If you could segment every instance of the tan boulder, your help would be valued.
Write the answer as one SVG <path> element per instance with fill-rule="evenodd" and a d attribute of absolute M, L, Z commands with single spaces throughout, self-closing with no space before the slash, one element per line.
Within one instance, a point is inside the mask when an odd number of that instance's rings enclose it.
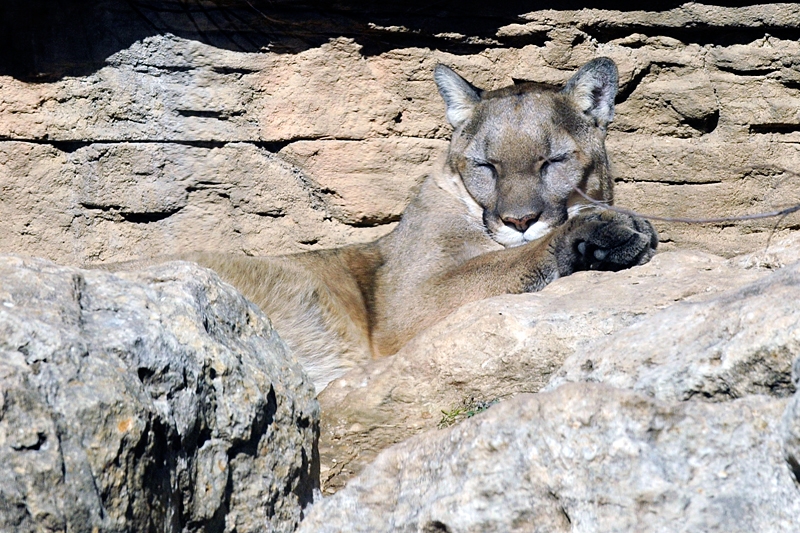
<path fill-rule="evenodd" d="M 745 383 L 739 393 L 730 382 L 731 396 L 769 392 L 784 396 L 792 391 L 788 381 L 796 333 L 791 327 L 794 301 L 789 294 L 780 306 L 765 306 L 765 302 L 787 290 L 769 277 L 770 269 L 797 258 L 797 235 L 764 253 L 730 260 L 707 254 L 686 251 L 659 253 L 647 265 L 616 273 L 582 272 L 556 281 L 537 294 L 503 296 L 466 305 L 412 340 L 397 354 L 353 370 L 331 384 L 319 395 L 323 416 L 320 446 L 323 490 L 332 493 L 373 460 L 382 449 L 439 425 L 445 412 L 522 393 L 539 391 L 556 375 L 556 384 L 565 381 L 559 369 L 566 363 L 567 375 L 594 376 L 586 359 L 601 367 L 593 353 L 618 354 L 620 361 L 632 361 L 618 373 L 631 389 L 639 373 L 652 367 L 640 362 L 653 359 L 658 348 L 683 351 L 683 335 L 692 322 L 682 325 L 681 320 L 694 310 L 708 317 L 698 325 L 700 345 L 707 329 L 719 323 L 718 344 L 744 342 L 723 324 L 738 320 L 736 312 L 748 309 L 763 309 L 746 330 L 750 344 L 741 346 L 742 355 L 728 363 L 740 370 L 760 368 L 765 378 L 759 382 L 756 375 L 739 376 Z M 762 360 L 769 324 L 779 316 L 785 324 L 784 338 L 773 351 L 777 359 Z M 773 288 L 759 300 L 740 301 L 735 291 L 739 288 L 746 293 L 761 280 Z M 726 380 L 720 373 L 703 374 L 704 363 L 698 360 L 695 381 Z M 680 359 L 662 370 L 668 374 L 679 372 L 678 367 L 693 368 L 691 363 Z M 714 358 L 716 352 L 706 351 L 703 357 Z M 627 345 L 639 352 L 629 356 Z M 675 317 L 661 326 L 662 317 Z M 715 300 L 730 302 L 727 309 Z"/>
<path fill-rule="evenodd" d="M 43 255 L 61 262 L 133 259 L 169 248 L 178 251 L 200 248 L 251 254 L 275 254 L 367 241 L 389 231 L 424 174 L 433 167 L 450 133 L 431 74 L 436 63 L 447 63 L 483 89 L 529 80 L 561 85 L 579 65 L 596 56 L 610 56 L 620 67 L 620 93 L 607 144 L 618 180 L 617 203 L 648 214 L 700 218 L 750 214 L 799 201 L 797 137 L 800 133 L 798 43 L 790 37 L 799 25 L 800 9 L 794 4 L 723 7 L 689 3 L 669 10 L 543 10 L 526 13 L 480 13 L 469 32 L 451 19 L 437 18 L 434 31 L 422 14 L 417 28 L 411 23 L 366 23 L 347 10 L 330 19 L 317 17 L 299 39 L 291 22 L 270 49 L 244 51 L 220 47 L 213 26 L 192 38 L 193 24 L 179 9 L 164 20 L 177 26 L 174 32 L 134 39 L 99 61 L 97 69 L 79 76 L 50 78 L 43 84 L 0 75 L 0 214 L 8 228 L 0 240 L 7 251 Z M 659 222 L 663 249 L 693 247 L 728 257 L 761 248 L 778 221 L 772 220 L 696 225 Z M 103 205 L 143 214 L 125 217 L 83 205 L 87 195 L 103 196 Z M 243 3 L 236 16 L 260 25 L 264 18 Z M 242 42 L 263 40 L 248 29 L 227 36 Z M 798 224 L 795 214 L 777 224 L 779 233 Z M 374 6 L 387 21 L 395 17 L 389 6 Z M 221 158 L 228 149 L 251 155 Z M 195 188 L 202 179 L 218 192 Z M 272 216 L 287 200 L 286 216 Z M 72 191 L 93 179 L 94 189 Z M 110 155 L 91 159 L 89 151 Z"/>

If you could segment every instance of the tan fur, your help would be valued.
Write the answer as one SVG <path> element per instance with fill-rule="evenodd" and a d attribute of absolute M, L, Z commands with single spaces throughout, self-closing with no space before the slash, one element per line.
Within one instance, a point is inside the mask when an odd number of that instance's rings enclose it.
<path fill-rule="evenodd" d="M 447 116 L 454 128 L 450 150 L 439 171 L 428 178 L 393 232 L 372 243 L 282 257 L 262 258 L 202 253 L 184 257 L 213 269 L 263 309 L 315 381 L 318 391 L 352 366 L 369 359 L 395 353 L 415 335 L 463 304 L 495 295 L 539 290 L 551 281 L 576 270 L 591 268 L 616 270 L 648 261 L 658 243 L 652 227 L 643 220 L 585 207 L 583 199 L 572 190 L 574 184 L 595 198 L 612 202 L 612 186 L 604 144 L 606 126 L 613 116 L 613 100 L 616 93 L 616 67 L 606 58 L 587 63 L 560 92 L 529 84 L 484 93 L 445 67 L 437 67 L 435 77 L 447 107 Z"/>

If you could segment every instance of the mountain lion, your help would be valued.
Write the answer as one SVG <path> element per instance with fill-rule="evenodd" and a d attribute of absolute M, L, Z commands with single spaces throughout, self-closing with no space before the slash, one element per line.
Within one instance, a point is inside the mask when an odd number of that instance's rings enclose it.
<path fill-rule="evenodd" d="M 501 294 L 537 291 L 558 278 L 580 270 L 619 270 L 647 262 L 655 252 L 658 240 L 655 230 L 647 220 L 597 208 L 574 191 L 574 185 L 594 199 L 611 204 L 613 183 L 604 144 L 607 126 L 613 118 L 618 76 L 612 60 L 600 57 L 583 66 L 559 92 L 530 82 L 487 92 L 477 88 L 444 65 L 437 65 L 433 76 L 446 106 L 446 117 L 454 129 L 446 161 L 423 184 L 418 195 L 405 210 L 398 226 L 389 234 L 371 243 L 278 257 L 256 257 L 203 253 L 181 256 L 211 268 L 263 309 L 315 382 L 318 391 L 358 362 L 395 353 L 412 337 L 465 303 Z"/>

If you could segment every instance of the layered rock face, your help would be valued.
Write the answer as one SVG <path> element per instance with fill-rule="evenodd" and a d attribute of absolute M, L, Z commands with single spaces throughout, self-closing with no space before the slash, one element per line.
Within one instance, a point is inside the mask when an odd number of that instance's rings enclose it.
<path fill-rule="evenodd" d="M 0 531 L 86 531 L 294 531 L 318 484 L 319 464 L 317 448 L 319 409 L 310 383 L 261 312 L 212 273 L 188 263 L 173 263 L 143 271 L 117 274 L 60 267 L 46 261 L 0 256 L 0 487 Z"/>
<path fill-rule="evenodd" d="M 3 7 L 5 53 L 0 65 L 0 214 L 5 222 L 0 248 L 70 263 L 127 259 L 200 249 L 253 254 L 276 254 L 370 240 L 389 231 L 418 186 L 445 148 L 449 130 L 431 75 L 435 63 L 446 63 L 485 89 L 527 80 L 560 85 L 584 62 L 602 54 L 619 64 L 621 89 L 608 143 L 617 181 L 617 203 L 643 212 L 671 216 L 708 217 L 757 212 L 798 201 L 800 101 L 798 70 L 800 9 L 794 4 L 729 7 L 672 4 L 661 10 L 578 9 L 560 2 L 557 10 L 530 11 L 525 2 L 488 6 L 417 3 L 227 2 L 105 2 L 41 16 L 35 2 Z M 774 221 L 698 226 L 658 223 L 664 249 L 689 245 L 728 256 L 762 247 Z M 783 221 L 779 229 L 796 226 L 796 216 Z"/>

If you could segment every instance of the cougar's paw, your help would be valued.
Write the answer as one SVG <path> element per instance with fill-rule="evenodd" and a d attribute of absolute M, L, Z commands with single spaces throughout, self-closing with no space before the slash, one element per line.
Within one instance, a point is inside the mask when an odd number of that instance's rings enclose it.
<path fill-rule="evenodd" d="M 575 271 L 588 270 L 616 271 L 646 263 L 654 255 L 658 242 L 657 232 L 647 220 L 638 217 L 607 211 L 599 211 L 576 217 L 567 222 L 563 235 L 555 243 L 556 248 L 555 253 L 560 275 L 568 275 Z"/>

